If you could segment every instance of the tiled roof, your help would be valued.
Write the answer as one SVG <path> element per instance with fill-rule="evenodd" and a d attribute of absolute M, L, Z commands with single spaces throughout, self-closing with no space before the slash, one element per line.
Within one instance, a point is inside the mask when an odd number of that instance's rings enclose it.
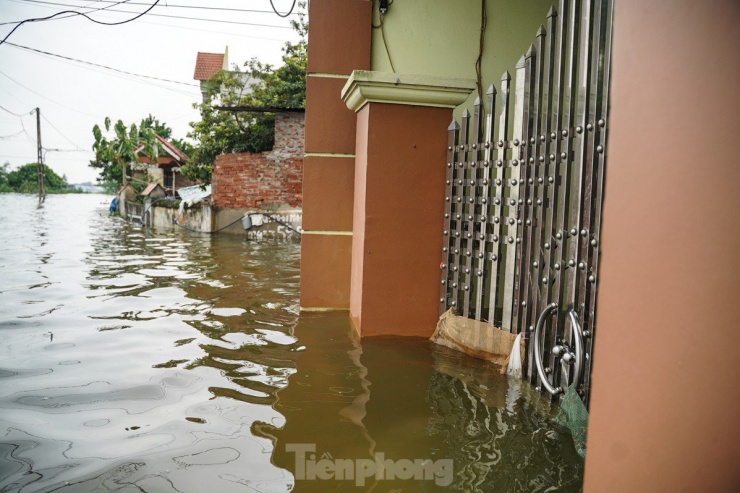
<path fill-rule="evenodd" d="M 224 54 L 214 53 L 208 53 L 198 52 L 196 62 L 194 77 L 195 80 L 203 81 L 209 79 L 218 72 L 223 69 L 224 59 Z"/>
<path fill-rule="evenodd" d="M 183 163 L 189 161 L 189 157 L 187 155 L 174 145 L 158 135 L 154 134 L 156 138 L 168 154 L 174 157 L 178 162 Z M 133 150 L 137 154 L 143 150 L 145 144 L 141 143 Z M 164 159 L 162 157 L 158 157 L 158 163 L 162 163 L 169 162 L 169 159 L 162 160 Z M 143 156 L 142 161 L 147 163 L 149 162 L 148 158 L 144 157 Z"/>

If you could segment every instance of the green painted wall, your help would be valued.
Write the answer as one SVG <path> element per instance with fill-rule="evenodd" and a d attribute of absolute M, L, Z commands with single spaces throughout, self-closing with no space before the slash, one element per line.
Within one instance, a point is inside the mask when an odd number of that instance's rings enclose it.
<path fill-rule="evenodd" d="M 400 74 L 415 74 L 476 79 L 475 63 L 478 56 L 481 20 L 481 0 L 394 0 L 384 18 L 385 41 L 396 72 Z M 486 0 L 487 24 L 483 54 L 482 79 L 484 93 L 492 82 L 499 88 L 501 75 L 507 70 L 514 76 L 516 63 L 534 41 L 537 28 L 546 22 L 546 15 L 554 0 Z M 374 28 L 372 36 L 371 70 L 392 72 L 380 28 Z M 378 0 L 373 0 L 374 6 L 373 26 L 379 26 Z M 472 109 L 474 93 L 463 106 Z"/>

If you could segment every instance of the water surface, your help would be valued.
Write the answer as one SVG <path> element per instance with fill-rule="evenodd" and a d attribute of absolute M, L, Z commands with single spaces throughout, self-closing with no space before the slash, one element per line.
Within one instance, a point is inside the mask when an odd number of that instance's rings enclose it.
<path fill-rule="evenodd" d="M 358 340 L 344 313 L 300 315 L 298 305 L 299 243 L 251 243 L 234 236 L 208 236 L 184 231 L 154 232 L 107 215 L 108 198 L 100 195 L 49 196 L 41 209 L 33 196 L 0 193 L 0 491 L 262 492 L 303 491 L 579 491 L 583 467 L 566 432 L 549 422 L 553 409 L 525 384 L 505 378 L 487 364 L 429 344 L 426 340 L 388 337 Z M 427 466 L 453 464 L 427 479 L 388 478 L 416 460 Z M 381 456 L 386 466 L 360 482 L 358 471 Z M 355 477 L 336 480 L 340 463 Z"/>

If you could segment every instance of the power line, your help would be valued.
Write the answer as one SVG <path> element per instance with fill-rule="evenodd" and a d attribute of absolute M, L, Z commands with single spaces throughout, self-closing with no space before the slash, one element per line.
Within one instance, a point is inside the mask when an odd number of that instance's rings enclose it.
<path fill-rule="evenodd" d="M 282 18 L 285 18 L 292 14 L 296 4 L 297 0 L 294 0 L 290 9 L 286 14 L 281 14 L 276 8 L 273 2 L 273 0 L 269 0 L 273 11 L 275 14 Z"/>
<path fill-rule="evenodd" d="M 74 7 L 84 9 L 89 9 L 86 14 L 108 9 L 116 5 L 122 4 L 131 2 L 128 0 L 124 0 L 116 2 L 114 4 L 99 8 L 93 8 L 90 6 L 98 2 L 98 0 L 96 0 L 83 6 L 79 6 L 73 5 Z M 26 2 L 41 3 L 49 3 L 53 5 L 57 5 L 50 2 L 37 2 L 34 0 L 9 0 L 16 3 Z M 71 15 L 60 16 L 50 20 L 59 20 L 68 18 L 76 16 L 76 14 L 69 14 Z M 23 21 L 9 21 L 0 23 L 0 25 L 17 24 L 21 23 Z M 48 8 L 50 9 L 53 7 L 48 7 L 44 6 L 44 8 Z"/>
<path fill-rule="evenodd" d="M 0 140 L 8 140 L 19 135 L 23 134 L 25 131 L 24 129 L 14 134 L 0 136 Z"/>
<path fill-rule="evenodd" d="M 35 91 L 25 86 L 21 83 L 14 79 L 8 75 L 1 71 L 0 70 L 0 74 L 26 90 L 44 99 L 62 107 L 74 112 L 90 116 L 97 118 L 101 118 L 99 115 L 95 115 L 85 112 L 80 111 L 76 109 L 63 104 L 46 97 Z"/>
<path fill-rule="evenodd" d="M 66 140 L 71 144 L 75 146 L 78 150 L 83 150 L 82 148 L 70 139 L 59 130 L 49 119 L 42 114 L 41 117 L 55 130 Z"/>
<path fill-rule="evenodd" d="M 33 111 L 34 110 L 32 110 L 25 114 L 18 114 L 11 111 L 7 109 L 2 106 L 0 106 L 0 109 L 14 116 L 21 118 L 24 116 L 30 115 Z"/>
<path fill-rule="evenodd" d="M 70 61 L 104 69 L 123 74 L 127 76 L 137 77 L 154 80 L 160 82 L 172 83 L 191 87 L 200 88 L 199 84 L 185 82 L 168 79 L 131 72 L 92 62 L 53 53 L 9 42 L 5 43 L 16 48 L 28 50 L 42 55 L 54 57 Z M 173 89 L 157 85 L 156 87 L 171 90 Z M 191 93 L 181 93 L 191 97 Z M 236 94 L 236 91 L 228 91 L 232 94 Z M 10 78 L 7 74 L 0 72 L 3 75 Z M 32 92 L 31 90 L 21 85 L 23 87 Z M 11 78 L 14 82 L 19 83 Z M 139 82 L 146 82 L 144 81 L 136 81 Z M 36 94 L 40 96 L 37 92 Z"/>
<path fill-rule="evenodd" d="M 169 8 L 191 9 L 220 11 L 231 12 L 259 13 L 272 14 L 276 12 L 273 10 L 268 10 L 246 9 L 223 7 L 188 5 L 172 4 L 168 3 L 164 5 L 160 5 L 160 7 Z M 57 5 L 65 5 L 57 3 L 39 0 L 21 0 L 30 3 L 35 3 Z M 127 5 L 150 5 L 145 3 L 131 1 L 127 1 Z M 116 2 L 109 0 L 98 0 L 94 3 L 108 3 L 115 4 Z M 299 15 L 296 13 L 289 13 L 289 15 Z M 107 9 L 109 7 L 104 7 L 98 10 Z"/>
<path fill-rule="evenodd" d="M 158 81 L 184 85 L 197 88 L 200 87 L 198 84 L 190 83 L 168 79 L 158 77 L 135 73 L 88 61 L 44 51 L 26 46 L 15 44 L 11 42 L 7 42 L 8 45 L 18 48 L 23 49 L 41 54 L 71 61 L 101 68 L 131 76 L 146 78 Z"/>
<path fill-rule="evenodd" d="M 268 24 L 254 23 L 217 19 L 212 19 L 175 15 L 150 13 L 149 17 L 158 17 L 206 22 L 210 22 L 261 27 L 284 29 L 292 29 L 292 26 L 283 26 Z M 29 2 L 79 8 L 77 5 L 60 3 L 48 2 L 37 0 L 19 0 L 25 2 Z M 95 22 L 102 23 L 89 18 L 86 14 L 73 11 L 64 11 L 54 15 L 65 13 L 74 13 L 90 19 Z M 131 12 L 124 10 L 108 8 L 106 12 L 114 12 L 131 14 Z M 50 18 L 44 18 L 41 20 L 47 20 Z M 115 23 L 106 25 L 117 25 Z M 19 21 L 22 23 L 27 21 Z M 124 22 L 131 22 L 129 20 Z M 155 0 L 158 2 L 161 0 Z"/>
<path fill-rule="evenodd" d="M 21 21 L 0 41 L 0 46 L 20 27 L 25 23 L 46 21 L 61 15 L 69 13 L 74 15 L 81 16 L 95 23 L 109 26 L 120 25 L 131 22 L 143 16 L 153 9 L 161 0 L 154 0 L 154 3 L 148 8 L 142 12 L 131 18 L 123 21 L 118 21 L 109 23 L 107 22 L 99 21 L 82 12 L 74 11 L 62 11 L 43 18 L 32 18 Z"/>

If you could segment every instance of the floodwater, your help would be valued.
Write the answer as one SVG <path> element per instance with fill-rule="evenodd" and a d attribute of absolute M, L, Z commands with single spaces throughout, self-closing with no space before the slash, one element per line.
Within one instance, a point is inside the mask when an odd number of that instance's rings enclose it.
<path fill-rule="evenodd" d="M 515 492 L 580 491 L 584 467 L 567 432 L 550 422 L 555 410 L 527 385 L 504 377 L 487 364 L 416 338 L 356 338 L 345 313 L 298 313 L 299 243 L 250 243 L 239 237 L 196 234 L 185 231 L 154 232 L 107 215 L 108 197 L 100 195 L 49 196 L 41 209 L 33 196 L 0 193 L 0 492 L 203 492 L 364 491 L 387 492 L 444 491 Z"/>

